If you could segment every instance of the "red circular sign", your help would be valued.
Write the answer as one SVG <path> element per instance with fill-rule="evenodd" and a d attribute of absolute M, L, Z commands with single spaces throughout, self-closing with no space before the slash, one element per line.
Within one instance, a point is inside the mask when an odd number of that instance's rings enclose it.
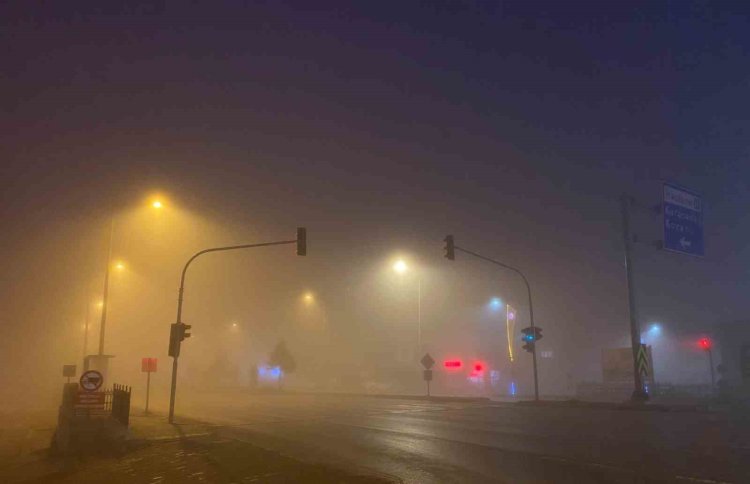
<path fill-rule="evenodd" d="M 93 370 L 88 370 L 81 375 L 79 382 L 80 385 L 83 390 L 92 392 L 98 390 L 102 386 L 103 382 L 103 375 L 99 371 Z"/>

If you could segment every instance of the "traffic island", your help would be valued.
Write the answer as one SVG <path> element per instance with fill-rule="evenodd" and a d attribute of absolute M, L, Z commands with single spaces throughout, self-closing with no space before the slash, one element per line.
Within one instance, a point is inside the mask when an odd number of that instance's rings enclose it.
<path fill-rule="evenodd" d="M 68 383 L 63 387 L 62 402 L 59 408 L 57 426 L 50 445 L 50 454 L 55 455 L 78 455 L 107 452 L 120 453 L 124 452 L 128 433 L 130 406 L 130 389 L 123 386 L 115 385 L 112 390 L 98 392 L 99 386 L 89 389 L 74 383 Z"/>

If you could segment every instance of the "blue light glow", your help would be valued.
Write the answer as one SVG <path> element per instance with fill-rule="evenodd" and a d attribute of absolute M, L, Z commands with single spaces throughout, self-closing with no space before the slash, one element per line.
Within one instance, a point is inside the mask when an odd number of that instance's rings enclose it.
<path fill-rule="evenodd" d="M 517 395 L 516 394 L 516 387 L 515 382 L 511 381 L 510 384 L 510 394 L 513 396 Z"/>
<path fill-rule="evenodd" d="M 279 380 L 282 374 L 280 367 L 260 366 L 258 369 L 258 376 L 259 380 L 274 381 Z"/>
<path fill-rule="evenodd" d="M 662 329 L 660 324 L 652 324 L 649 329 L 649 333 L 650 333 L 653 335 L 658 335 L 660 334 Z"/>
<path fill-rule="evenodd" d="M 503 304 L 501 299 L 497 297 L 492 297 L 489 303 L 489 307 L 493 310 L 499 310 L 502 306 Z"/>

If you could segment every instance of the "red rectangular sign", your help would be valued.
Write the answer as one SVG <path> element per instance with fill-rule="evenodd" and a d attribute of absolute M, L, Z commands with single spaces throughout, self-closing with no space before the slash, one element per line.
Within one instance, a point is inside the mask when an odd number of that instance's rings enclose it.
<path fill-rule="evenodd" d="M 105 401 L 105 392 L 88 392 L 79 390 L 76 394 L 74 401 L 75 407 L 80 408 L 103 408 Z"/>
<path fill-rule="evenodd" d="M 157 358 L 142 358 L 142 372 L 156 372 L 157 370 Z"/>

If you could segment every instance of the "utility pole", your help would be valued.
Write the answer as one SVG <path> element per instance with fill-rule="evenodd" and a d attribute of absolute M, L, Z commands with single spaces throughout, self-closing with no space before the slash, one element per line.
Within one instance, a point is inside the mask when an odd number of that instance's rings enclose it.
<path fill-rule="evenodd" d="M 234 250 L 270 246 L 292 244 L 297 244 L 297 254 L 301 256 L 305 256 L 307 251 L 307 241 L 306 228 L 302 227 L 297 227 L 297 239 L 291 240 L 223 247 L 211 248 L 202 250 L 194 254 L 186 263 L 182 271 L 178 299 L 176 323 L 177 327 L 189 328 L 189 326 L 183 324 L 181 319 L 186 272 L 191 263 L 199 256 L 208 253 L 213 252 Z M 176 351 L 173 358 L 168 419 L 169 424 L 173 423 L 176 392 L 179 346 L 179 340 L 176 345 Z M 173 343 L 170 337 L 170 353 L 172 350 Z"/>
<path fill-rule="evenodd" d="M 623 238 L 625 253 L 625 265 L 626 269 L 630 327 L 633 361 L 634 389 L 631 398 L 633 401 L 642 402 L 648 400 L 648 395 L 644 390 L 642 376 L 639 370 L 637 360 L 641 342 L 635 295 L 633 269 L 631 254 L 632 250 L 633 239 L 630 227 L 630 207 L 633 199 L 627 194 L 622 194 L 621 199 Z"/>

